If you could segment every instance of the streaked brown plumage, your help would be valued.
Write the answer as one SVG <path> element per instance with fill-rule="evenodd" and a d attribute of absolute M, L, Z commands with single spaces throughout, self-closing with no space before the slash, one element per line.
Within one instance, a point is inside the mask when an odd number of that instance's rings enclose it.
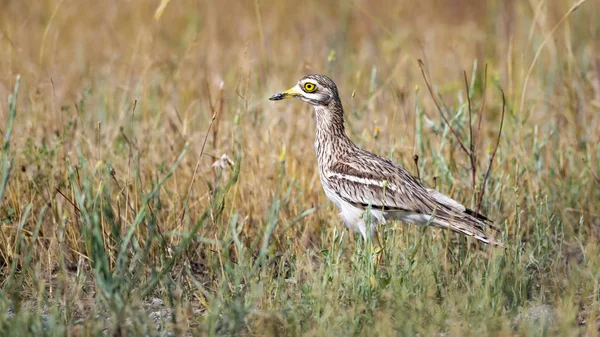
<path fill-rule="evenodd" d="M 482 242 L 501 245 L 495 238 L 487 234 L 484 228 L 489 225 L 485 216 L 475 213 L 456 201 L 433 189 L 426 188 L 406 170 L 388 159 L 366 151 L 356 146 L 347 136 L 344 129 L 344 118 L 343 109 L 335 83 L 327 76 L 314 74 L 303 77 L 293 89 L 271 96 L 270 100 L 279 100 L 293 97 L 304 101 L 314 106 L 317 122 L 315 146 L 321 183 L 328 198 L 339 207 L 346 226 L 361 233 L 366 239 L 367 235 L 367 226 L 372 231 L 377 223 L 385 223 L 386 219 L 395 219 L 418 225 L 430 224 L 441 228 L 445 228 L 474 237 Z M 371 219 L 368 225 L 365 213 L 370 206 Z"/>

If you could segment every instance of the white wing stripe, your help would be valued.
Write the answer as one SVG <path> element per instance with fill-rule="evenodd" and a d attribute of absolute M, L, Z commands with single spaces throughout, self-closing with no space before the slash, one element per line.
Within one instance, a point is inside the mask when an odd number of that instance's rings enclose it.
<path fill-rule="evenodd" d="M 358 184 L 375 186 L 387 189 L 396 192 L 400 192 L 400 190 L 394 185 L 387 181 L 383 180 L 382 181 L 378 180 L 360 177 L 332 172 L 328 172 L 327 175 L 328 178 L 338 178 L 347 180 Z"/>

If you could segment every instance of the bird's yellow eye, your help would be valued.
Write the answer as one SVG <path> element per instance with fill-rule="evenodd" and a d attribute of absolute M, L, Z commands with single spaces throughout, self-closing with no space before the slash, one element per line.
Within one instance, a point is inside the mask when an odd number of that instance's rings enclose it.
<path fill-rule="evenodd" d="M 312 83 L 308 82 L 304 84 L 304 90 L 307 92 L 312 92 L 316 90 L 316 85 Z"/>

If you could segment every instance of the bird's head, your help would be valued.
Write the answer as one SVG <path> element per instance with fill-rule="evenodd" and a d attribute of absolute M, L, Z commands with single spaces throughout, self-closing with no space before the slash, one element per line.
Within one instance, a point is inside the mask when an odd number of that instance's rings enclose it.
<path fill-rule="evenodd" d="M 299 80 L 297 84 L 291 89 L 273 95 L 269 99 L 273 101 L 286 99 L 289 98 L 296 98 L 306 102 L 314 106 L 327 106 L 332 102 L 339 101 L 339 98 L 337 88 L 334 82 L 327 76 L 316 74 L 308 75 Z"/>

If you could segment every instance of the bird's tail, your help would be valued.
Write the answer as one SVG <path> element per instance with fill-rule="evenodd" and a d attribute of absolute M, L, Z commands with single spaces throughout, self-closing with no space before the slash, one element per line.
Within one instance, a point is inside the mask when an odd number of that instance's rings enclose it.
<path fill-rule="evenodd" d="M 496 231 L 500 231 L 495 227 L 491 227 L 485 221 L 456 208 L 450 208 L 444 205 L 440 205 L 430 214 L 420 213 L 409 211 L 397 211 L 389 212 L 388 215 L 395 219 L 418 225 L 431 225 L 443 229 L 447 229 L 476 238 L 478 240 L 485 243 L 503 247 L 502 243 L 486 232 L 486 227 L 492 228 Z"/>
<path fill-rule="evenodd" d="M 488 234 L 485 229 L 485 227 L 489 227 L 498 230 L 496 227 L 491 226 L 483 220 L 479 219 L 474 216 L 467 213 L 459 214 L 449 213 L 451 214 L 435 214 L 430 222 L 438 227 L 447 229 L 473 237 L 478 240 L 487 244 L 503 247 L 505 246 L 492 235 Z"/>
<path fill-rule="evenodd" d="M 430 221 L 439 227 L 449 229 L 475 238 L 485 243 L 503 247 L 503 244 L 487 233 L 485 228 L 489 228 L 500 233 L 500 229 L 492 224 L 492 221 L 485 216 L 479 213 L 469 209 L 459 202 L 433 189 L 427 189 L 435 204 L 434 218 Z"/>

